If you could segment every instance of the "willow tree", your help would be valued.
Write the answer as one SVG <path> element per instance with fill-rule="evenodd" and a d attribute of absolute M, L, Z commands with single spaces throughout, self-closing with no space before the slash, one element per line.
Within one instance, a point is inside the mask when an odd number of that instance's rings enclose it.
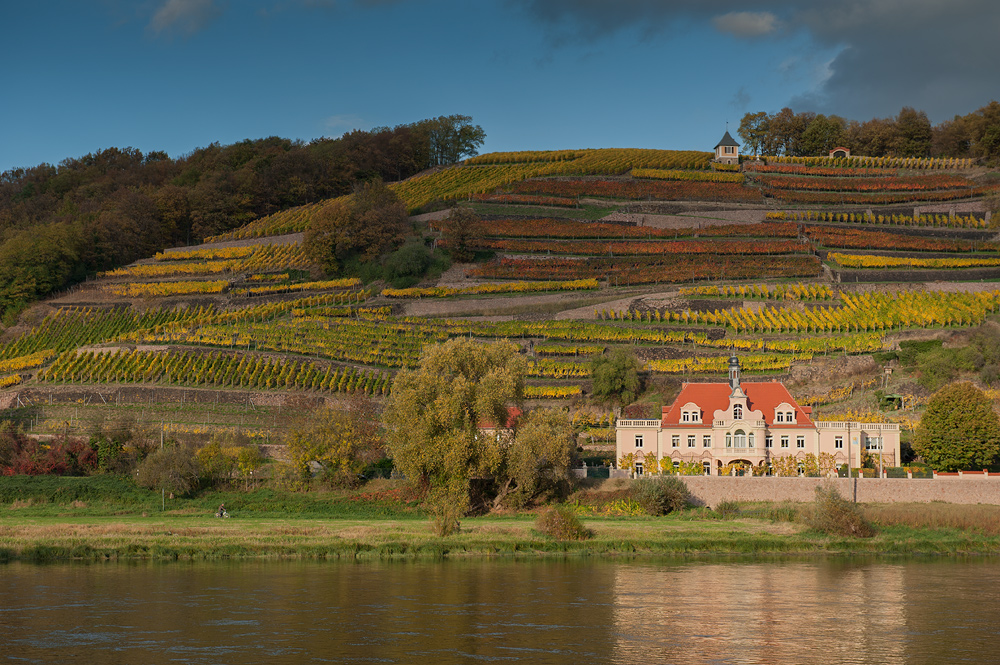
<path fill-rule="evenodd" d="M 498 433 L 507 429 L 514 409 L 522 405 L 526 364 L 514 344 L 507 342 L 488 344 L 470 340 L 454 339 L 425 349 L 417 369 L 402 371 L 396 377 L 383 413 L 388 450 L 397 468 L 412 481 L 420 483 L 428 492 L 429 506 L 439 534 L 446 535 L 457 529 L 460 517 L 468 510 L 470 480 L 476 477 L 492 477 L 502 467 L 506 447 L 500 435 L 488 435 L 487 427 Z"/>

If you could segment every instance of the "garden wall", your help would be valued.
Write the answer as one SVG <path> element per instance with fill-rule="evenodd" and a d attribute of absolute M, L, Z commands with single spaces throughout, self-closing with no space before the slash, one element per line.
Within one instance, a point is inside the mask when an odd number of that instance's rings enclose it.
<path fill-rule="evenodd" d="M 692 476 L 683 478 L 696 504 L 713 507 L 722 501 L 782 501 L 809 502 L 814 500 L 814 488 L 825 483 L 833 483 L 844 497 L 853 499 L 855 485 L 857 489 L 857 501 L 868 503 L 895 503 L 900 502 L 921 503 L 935 501 L 959 504 L 985 504 L 1000 505 L 1000 475 L 987 477 L 951 476 L 923 479 L 889 478 L 832 479 L 799 477 L 785 478 L 775 477 Z"/>

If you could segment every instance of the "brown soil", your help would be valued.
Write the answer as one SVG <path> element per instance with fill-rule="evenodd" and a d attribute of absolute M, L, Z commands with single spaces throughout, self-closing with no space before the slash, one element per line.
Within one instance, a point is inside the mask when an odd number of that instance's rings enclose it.
<path fill-rule="evenodd" d="M 644 204 L 640 206 L 628 206 L 606 216 L 600 221 L 626 222 L 641 226 L 647 226 L 655 228 L 680 229 L 700 228 L 707 226 L 734 224 L 750 224 L 763 222 L 768 209 L 742 209 L 722 208 L 710 205 L 700 208 L 687 206 L 656 204 Z"/>

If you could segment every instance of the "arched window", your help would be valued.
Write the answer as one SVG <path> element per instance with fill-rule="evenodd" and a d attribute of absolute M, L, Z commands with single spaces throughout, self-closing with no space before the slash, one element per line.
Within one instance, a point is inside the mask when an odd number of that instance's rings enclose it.
<path fill-rule="evenodd" d="M 748 446 L 751 448 L 755 447 L 755 436 L 753 432 L 752 432 L 748 434 Z"/>
<path fill-rule="evenodd" d="M 725 437 L 725 444 L 727 448 L 731 448 L 732 446 L 732 435 L 728 432 Z"/>
<path fill-rule="evenodd" d="M 742 430 L 737 430 L 734 434 L 734 446 L 737 448 L 746 448 L 746 433 Z"/>
<path fill-rule="evenodd" d="M 743 410 L 742 405 L 736 404 L 733 408 L 733 416 L 734 420 L 741 420 L 743 417 Z"/>

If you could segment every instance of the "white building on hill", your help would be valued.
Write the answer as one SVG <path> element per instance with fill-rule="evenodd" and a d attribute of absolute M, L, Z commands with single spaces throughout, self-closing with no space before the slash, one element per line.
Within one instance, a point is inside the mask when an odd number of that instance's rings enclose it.
<path fill-rule="evenodd" d="M 808 455 L 841 465 L 850 460 L 851 467 L 860 467 L 863 453 L 882 457 L 882 466 L 898 466 L 900 462 L 899 424 L 847 422 L 813 422 L 811 407 L 800 406 L 781 382 L 745 382 L 741 380 L 739 362 L 735 355 L 729 359 L 729 383 L 685 383 L 674 404 L 663 408 L 662 419 L 640 420 L 619 419 L 616 426 L 616 457 L 619 461 L 630 455 L 636 475 L 654 471 L 652 466 L 668 456 L 676 467 L 680 462 L 700 464 L 707 475 L 715 475 L 732 466 L 759 467 L 757 473 L 789 456 L 801 468 Z"/>
<path fill-rule="evenodd" d="M 739 144 L 731 136 L 727 130 L 722 138 L 715 148 L 715 161 L 724 164 L 739 164 Z"/>

